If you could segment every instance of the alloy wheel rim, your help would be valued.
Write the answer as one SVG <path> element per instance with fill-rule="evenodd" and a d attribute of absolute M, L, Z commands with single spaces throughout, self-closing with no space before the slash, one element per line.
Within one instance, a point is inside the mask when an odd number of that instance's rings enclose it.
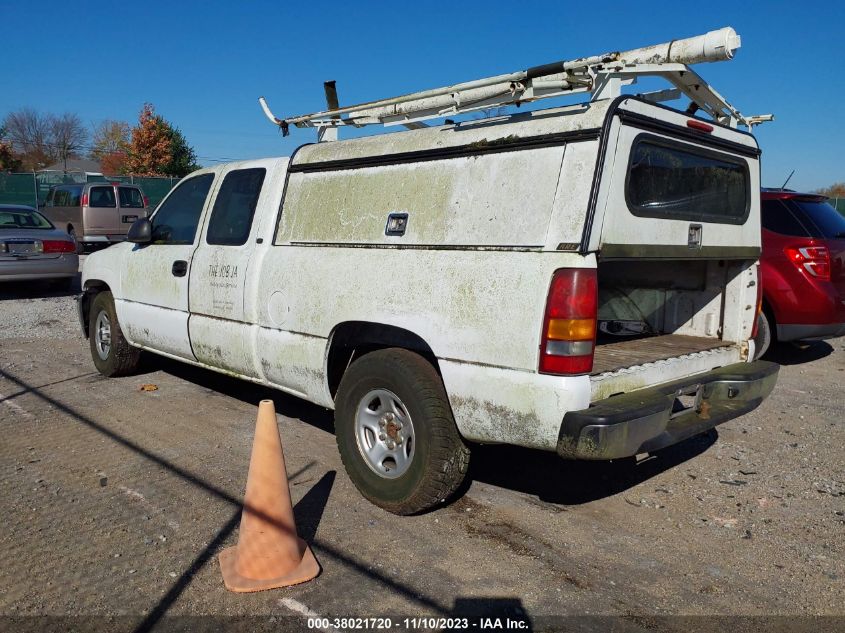
<path fill-rule="evenodd" d="M 370 391 L 359 401 L 355 418 L 355 436 L 358 449 L 364 461 L 373 472 L 386 479 L 394 479 L 402 476 L 411 465 L 415 451 L 414 427 L 406 406 L 397 395 L 387 389 L 375 389 Z"/>
<path fill-rule="evenodd" d="M 103 360 L 107 360 L 111 349 L 111 325 L 109 316 L 105 311 L 101 311 L 98 315 L 95 324 L 95 346 L 99 357 Z"/>

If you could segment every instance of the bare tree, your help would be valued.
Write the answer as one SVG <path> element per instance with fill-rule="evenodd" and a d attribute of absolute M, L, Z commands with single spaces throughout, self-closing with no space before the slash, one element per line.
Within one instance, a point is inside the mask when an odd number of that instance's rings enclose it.
<path fill-rule="evenodd" d="M 86 129 L 78 115 L 71 113 L 65 113 L 58 116 L 51 116 L 50 126 L 51 144 L 54 148 L 55 156 L 64 163 L 64 170 L 66 171 L 68 158 L 77 157 L 87 141 L 87 134 Z"/>
<path fill-rule="evenodd" d="M 50 114 L 43 115 L 32 108 L 26 107 L 8 114 L 1 125 L 6 129 L 7 138 L 24 169 L 31 170 L 42 168 L 61 159 L 65 164 L 68 158 L 78 156 L 87 141 L 86 129 L 78 115 L 71 113 L 66 113 L 58 116 Z"/>
<path fill-rule="evenodd" d="M 36 169 L 46 166 L 51 161 L 52 155 L 49 145 L 50 133 L 50 117 L 42 115 L 32 108 L 27 107 L 8 114 L 5 118 L 2 125 L 6 130 L 8 139 L 16 155 L 20 158 L 23 168 L 28 169 Z"/>

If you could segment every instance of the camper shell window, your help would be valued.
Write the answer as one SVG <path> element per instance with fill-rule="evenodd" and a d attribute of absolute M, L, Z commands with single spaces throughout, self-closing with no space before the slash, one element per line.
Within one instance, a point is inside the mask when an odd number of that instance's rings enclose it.
<path fill-rule="evenodd" d="M 630 210 L 635 216 L 732 224 L 744 224 L 750 211 L 750 177 L 747 163 L 741 158 L 643 133 L 635 139 L 631 153 L 625 187 L 626 200 Z"/>

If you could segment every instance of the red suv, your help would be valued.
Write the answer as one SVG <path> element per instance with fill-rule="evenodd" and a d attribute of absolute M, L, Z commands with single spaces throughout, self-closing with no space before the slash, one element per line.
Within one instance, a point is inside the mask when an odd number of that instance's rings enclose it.
<path fill-rule="evenodd" d="M 825 196 L 778 189 L 763 189 L 762 194 L 762 254 L 760 262 L 763 282 L 763 305 L 756 340 L 757 346 L 756 357 L 762 355 L 773 341 L 816 341 L 845 334 L 845 218 L 829 204 Z"/>

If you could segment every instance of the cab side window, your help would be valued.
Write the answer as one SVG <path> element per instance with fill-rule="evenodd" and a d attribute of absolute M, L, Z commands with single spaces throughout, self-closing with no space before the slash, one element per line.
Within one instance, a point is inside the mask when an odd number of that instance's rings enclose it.
<path fill-rule="evenodd" d="M 253 217 L 266 172 L 264 168 L 253 168 L 233 171 L 226 175 L 221 186 L 212 211 L 206 238 L 206 243 L 210 245 L 230 245 L 235 246 L 245 244 L 250 233 Z"/>
<path fill-rule="evenodd" d="M 179 244 L 184 245 L 193 243 L 203 208 L 214 178 L 214 174 L 205 174 L 182 181 L 161 204 L 152 219 L 152 243 L 167 245 Z"/>

